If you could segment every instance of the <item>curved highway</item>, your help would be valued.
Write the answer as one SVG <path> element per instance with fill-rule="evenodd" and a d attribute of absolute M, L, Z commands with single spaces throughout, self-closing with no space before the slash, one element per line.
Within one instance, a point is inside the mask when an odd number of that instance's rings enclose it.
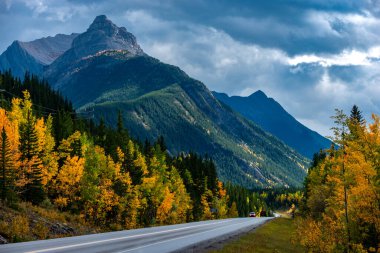
<path fill-rule="evenodd" d="M 261 225 L 271 218 L 233 218 L 235 219 L 214 220 L 173 225 L 121 231 L 80 236 L 20 243 L 8 244 L 0 246 L 0 253 L 14 253 L 18 252 L 39 253 L 61 253 L 65 252 L 96 253 L 104 252 L 111 253 L 111 252 L 118 253 L 154 252 L 156 253 L 177 251 L 196 244 L 245 229 L 256 227 Z"/>

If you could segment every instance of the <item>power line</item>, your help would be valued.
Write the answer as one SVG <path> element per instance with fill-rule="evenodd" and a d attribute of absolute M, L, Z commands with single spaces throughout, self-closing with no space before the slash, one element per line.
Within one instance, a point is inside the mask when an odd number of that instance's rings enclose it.
<path fill-rule="evenodd" d="M 81 116 L 81 118 L 80 119 L 93 119 L 94 117 L 94 107 L 92 107 L 92 110 L 88 111 L 69 112 L 65 112 L 68 114 Z M 40 105 L 32 103 L 32 106 L 35 106 L 46 110 L 50 110 L 52 112 L 39 112 L 47 114 L 46 113 L 55 115 L 59 113 L 61 111 L 59 110 L 58 110 Z M 8 94 L 16 98 L 22 99 L 22 98 L 15 94 L 4 89 L 0 89 L 0 93 L 3 92 Z M 83 115 L 82 117 L 81 114 L 92 114 L 89 116 Z M 79 120 L 79 119 L 72 119 L 75 120 Z"/>

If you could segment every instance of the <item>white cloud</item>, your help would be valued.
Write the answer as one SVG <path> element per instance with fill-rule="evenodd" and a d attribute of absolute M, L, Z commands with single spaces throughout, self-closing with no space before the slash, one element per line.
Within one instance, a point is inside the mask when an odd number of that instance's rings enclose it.
<path fill-rule="evenodd" d="M 316 94 L 318 94 L 327 98 L 337 99 L 341 97 L 342 98 L 346 98 L 347 96 L 347 84 L 339 80 L 332 80 L 327 70 L 325 70 L 324 73 L 321 78 L 320 81 L 315 87 Z"/>
<path fill-rule="evenodd" d="M 66 0 L 61 1 L 53 0 L 14 0 L 21 2 L 28 8 L 33 12 L 33 17 L 43 17 L 47 21 L 54 21 L 65 22 L 69 20 L 74 16 L 78 14 L 82 14 L 87 11 L 91 6 L 91 4 L 86 5 L 80 4 L 70 4 L 66 2 Z"/>
<path fill-rule="evenodd" d="M 368 50 L 368 52 L 364 52 L 356 50 L 344 50 L 341 54 L 330 55 L 318 56 L 314 54 L 304 55 L 297 55 L 288 59 L 288 63 L 293 66 L 304 63 L 310 64 L 311 63 L 315 63 L 319 64 L 324 67 L 339 66 L 354 66 L 371 65 L 371 58 L 377 57 L 376 58 L 380 57 L 380 47 L 373 47 Z"/>
<path fill-rule="evenodd" d="M 44 0 L 24 0 L 25 5 L 33 11 L 34 15 L 39 15 L 47 11 L 48 7 L 46 1 Z"/>

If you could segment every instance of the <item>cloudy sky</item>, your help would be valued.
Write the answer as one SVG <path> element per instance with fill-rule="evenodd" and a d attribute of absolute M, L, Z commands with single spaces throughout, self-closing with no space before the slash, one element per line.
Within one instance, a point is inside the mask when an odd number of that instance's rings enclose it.
<path fill-rule="evenodd" d="M 334 114 L 334 107 L 349 111 L 353 104 L 357 104 L 369 120 L 372 112 L 380 115 L 380 0 L 285 0 L 271 1 L 235 0 L 172 0 L 162 1 L 140 0 L 89 1 L 83 0 L 0 0 L 0 52 L 4 51 L 14 40 L 28 41 L 42 37 L 61 33 L 84 32 L 97 15 L 106 14 L 117 26 L 124 26 L 135 35 L 145 52 L 165 62 L 179 66 L 191 76 L 204 82 L 210 89 L 232 95 L 246 96 L 259 89 L 275 99 L 290 113 L 307 126 L 325 135 L 329 135 L 332 124 L 330 116 Z"/>

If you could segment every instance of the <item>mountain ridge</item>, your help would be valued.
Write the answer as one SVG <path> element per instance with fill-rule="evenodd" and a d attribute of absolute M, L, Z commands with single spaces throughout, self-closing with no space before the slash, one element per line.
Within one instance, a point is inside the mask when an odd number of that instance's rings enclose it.
<path fill-rule="evenodd" d="M 213 92 L 214 96 L 221 101 L 257 124 L 280 139 L 303 155 L 311 159 L 314 153 L 318 152 L 321 149 L 329 148 L 331 144 L 331 141 L 312 130 L 308 128 L 298 121 L 290 114 L 275 100 L 269 97 L 263 92 L 263 91 L 259 90 L 246 97 L 236 96 L 229 96 L 224 93 Z"/>
<path fill-rule="evenodd" d="M 73 33 L 69 35 L 59 34 L 52 37 L 51 36 L 45 37 L 28 42 L 24 42 L 16 40 L 0 55 L 0 70 L 5 71 L 11 69 L 13 74 L 19 78 L 23 79 L 26 71 L 32 74 L 39 76 L 43 76 L 44 67 L 50 64 L 71 47 L 72 40 L 79 34 Z"/>

